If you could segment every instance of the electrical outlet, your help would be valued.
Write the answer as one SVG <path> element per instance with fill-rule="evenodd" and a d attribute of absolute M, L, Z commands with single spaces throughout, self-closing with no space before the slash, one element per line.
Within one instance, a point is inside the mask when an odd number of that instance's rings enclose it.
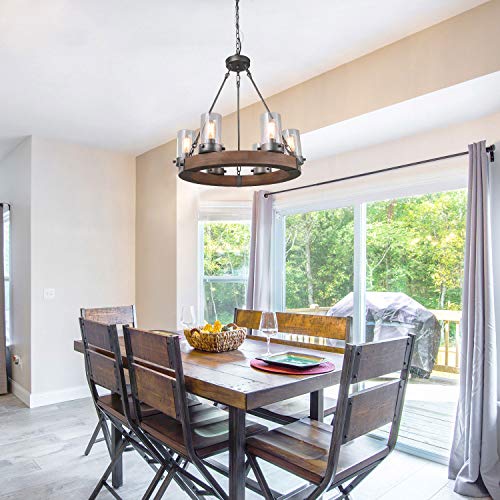
<path fill-rule="evenodd" d="M 20 356 L 14 354 L 13 356 L 12 354 L 12 361 L 14 365 L 19 365 L 21 364 L 21 360 Z"/>
<path fill-rule="evenodd" d="M 55 298 L 56 292 L 54 288 L 44 288 L 43 293 L 45 301 L 46 300 L 52 300 Z"/>

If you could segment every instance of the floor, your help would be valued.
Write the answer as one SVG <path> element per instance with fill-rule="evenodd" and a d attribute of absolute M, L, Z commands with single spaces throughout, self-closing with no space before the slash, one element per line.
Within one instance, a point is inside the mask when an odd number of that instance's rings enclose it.
<path fill-rule="evenodd" d="M 83 457 L 83 451 L 96 420 L 95 412 L 89 398 L 29 410 L 12 395 L 0 396 L 0 474 L 1 480 L 0 500 L 41 499 L 61 500 L 70 498 L 74 500 L 87 498 L 107 464 L 108 458 L 104 443 L 97 444 L 88 457 Z M 414 500 L 428 500 L 467 499 L 452 492 L 452 484 L 447 478 L 447 470 L 445 466 L 395 451 L 357 490 L 352 499 L 357 500 Z M 127 453 L 124 460 L 125 474 L 125 484 L 119 491 L 124 499 L 140 499 L 153 473 L 135 453 Z M 279 490 L 292 487 L 295 479 L 287 473 L 270 466 L 266 471 L 272 485 Z M 184 498 L 183 493 L 172 484 L 164 498 L 175 500 Z M 113 498 L 108 492 L 103 491 L 99 498 Z M 261 498 L 254 494 L 248 494 L 247 498 Z"/>

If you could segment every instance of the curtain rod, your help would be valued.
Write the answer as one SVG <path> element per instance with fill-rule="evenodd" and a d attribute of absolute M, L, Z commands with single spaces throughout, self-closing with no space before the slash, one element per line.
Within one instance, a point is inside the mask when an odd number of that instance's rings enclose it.
<path fill-rule="evenodd" d="M 295 191 L 313 187 L 316 187 L 325 185 L 372 175 L 420 165 L 457 157 L 468 155 L 468 151 L 467 151 L 441 156 L 409 163 L 363 173 L 348 176 L 315 183 L 266 193 L 264 195 L 265 199 L 273 195 Z M 493 162 L 494 158 L 495 145 L 494 144 L 487 147 L 486 150 L 490 155 L 490 161 Z"/>

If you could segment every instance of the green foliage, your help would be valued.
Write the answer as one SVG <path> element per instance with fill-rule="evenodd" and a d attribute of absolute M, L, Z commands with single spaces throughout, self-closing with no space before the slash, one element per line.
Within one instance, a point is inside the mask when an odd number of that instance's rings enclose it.
<path fill-rule="evenodd" d="M 367 206 L 367 290 L 378 291 L 404 292 L 428 308 L 439 309 L 460 309 L 465 233 L 466 191 L 460 190 L 372 203 Z M 313 303 L 323 306 L 331 306 L 353 289 L 354 224 L 352 207 L 289 216 L 286 220 L 286 308 L 306 308 Z"/>
<path fill-rule="evenodd" d="M 327 210 L 287 216 L 286 222 L 286 308 L 303 308 L 315 303 L 322 305 L 331 305 L 353 290 L 354 223 L 354 216 L 352 207 L 333 210 Z"/>
<path fill-rule="evenodd" d="M 205 298 L 204 319 L 212 324 L 217 318 L 223 323 L 232 323 L 234 307 L 244 307 L 246 299 L 245 281 L 248 275 L 248 270 L 250 239 L 250 227 L 248 223 L 228 222 L 206 222 L 204 226 L 204 292 Z M 232 278 L 232 280 L 219 281 L 221 277 Z"/>
<path fill-rule="evenodd" d="M 466 195 L 465 190 L 459 190 L 373 203 L 368 206 L 367 221 L 367 290 L 404 292 L 430 309 L 460 309 L 465 237 Z"/>
<path fill-rule="evenodd" d="M 248 223 L 230 222 L 206 222 L 204 225 L 204 270 L 205 276 L 247 276 L 248 270 L 250 239 L 250 227 Z"/>

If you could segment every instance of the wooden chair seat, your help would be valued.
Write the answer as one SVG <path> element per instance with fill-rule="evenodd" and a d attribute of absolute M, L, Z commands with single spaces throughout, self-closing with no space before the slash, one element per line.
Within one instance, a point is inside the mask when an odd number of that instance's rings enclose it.
<path fill-rule="evenodd" d="M 204 403 L 189 408 L 192 430 L 193 445 L 198 455 L 204 458 L 225 449 L 228 445 L 229 432 L 228 413 L 216 407 Z M 181 422 L 160 413 L 143 418 L 143 429 L 155 438 L 163 443 L 168 447 L 186 456 L 187 452 L 185 447 Z M 267 430 L 267 428 L 257 423 L 248 422 L 246 427 L 247 437 Z"/>
<path fill-rule="evenodd" d="M 301 420 L 252 437 L 247 440 L 247 451 L 255 456 L 262 458 L 311 482 L 318 484 L 325 476 L 333 429 L 330 425 L 306 418 Z M 341 446 L 339 460 L 337 468 L 336 481 L 340 481 L 351 476 L 360 470 L 369 462 L 383 458 L 389 454 L 389 448 L 386 442 L 369 437 L 363 436 Z"/>
<path fill-rule="evenodd" d="M 310 399 L 309 395 L 302 395 L 284 401 L 271 404 L 254 411 L 253 414 L 272 420 L 281 420 L 291 422 L 309 417 L 310 411 Z M 335 398 L 324 397 L 324 406 L 325 404 L 324 416 L 332 415 L 335 413 L 337 402 Z"/>

